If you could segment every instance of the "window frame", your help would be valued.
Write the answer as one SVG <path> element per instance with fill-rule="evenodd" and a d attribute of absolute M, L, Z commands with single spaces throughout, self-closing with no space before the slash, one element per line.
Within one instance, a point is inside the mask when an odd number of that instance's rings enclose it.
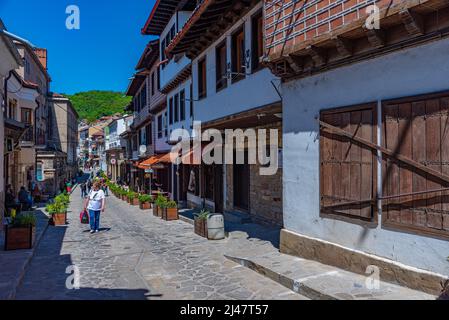
<path fill-rule="evenodd" d="M 246 75 L 246 71 L 245 48 L 245 29 L 244 24 L 236 30 L 231 36 L 231 69 L 233 74 L 231 78 L 231 83 L 236 83 L 241 80 L 245 79 Z M 238 51 L 239 45 L 238 41 L 241 42 L 242 46 Z"/>
<path fill-rule="evenodd" d="M 252 48 L 251 57 L 252 62 L 251 67 L 252 68 L 251 72 L 254 73 L 264 68 L 260 62 L 260 58 L 264 56 L 264 48 L 265 44 L 264 31 L 264 27 L 263 14 L 262 9 L 255 14 L 251 18 L 251 37 L 252 35 L 251 44 Z"/>
<path fill-rule="evenodd" d="M 227 47 L 226 40 L 225 40 L 215 47 L 216 62 L 216 92 L 218 92 L 226 88 L 228 84 L 226 75 L 227 73 Z M 224 58 L 222 55 L 224 52 Z M 223 63 L 224 61 L 224 65 L 222 65 Z"/>
<path fill-rule="evenodd" d="M 206 65 L 207 61 L 206 56 L 205 56 L 198 60 L 197 71 L 198 69 L 198 80 L 197 78 L 198 84 L 198 101 L 207 97 L 207 70 Z"/>

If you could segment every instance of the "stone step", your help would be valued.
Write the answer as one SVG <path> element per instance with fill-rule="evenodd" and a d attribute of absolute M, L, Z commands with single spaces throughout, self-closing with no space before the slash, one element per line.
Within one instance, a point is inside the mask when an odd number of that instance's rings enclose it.
<path fill-rule="evenodd" d="M 360 275 L 314 261 L 295 257 L 276 252 L 267 254 L 261 256 L 243 257 L 224 255 L 229 259 L 261 274 L 283 285 L 289 289 L 307 297 L 311 299 L 324 300 L 434 300 L 438 297 L 432 295 L 383 281 L 379 281 L 377 286 L 369 289 L 369 285 L 375 283 L 369 280 L 368 276 Z"/>
<path fill-rule="evenodd" d="M 252 221 L 250 215 L 245 213 L 233 211 L 234 212 L 228 211 L 226 212 L 224 212 L 224 218 L 226 222 L 238 223 L 240 224 L 251 223 Z"/>

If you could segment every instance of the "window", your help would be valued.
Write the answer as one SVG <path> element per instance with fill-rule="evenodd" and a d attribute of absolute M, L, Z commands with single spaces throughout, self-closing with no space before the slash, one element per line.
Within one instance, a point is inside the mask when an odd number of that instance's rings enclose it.
<path fill-rule="evenodd" d="M 190 87 L 190 96 L 191 98 L 189 99 L 190 113 L 190 118 L 193 119 L 194 115 L 194 108 L 192 96 L 193 89 L 193 85 L 191 82 Z"/>
<path fill-rule="evenodd" d="M 179 120 L 179 96 L 177 93 L 174 97 L 174 122 L 178 122 Z"/>
<path fill-rule="evenodd" d="M 141 104 L 140 107 L 142 109 L 146 106 L 147 100 L 146 102 L 147 98 L 147 87 L 145 83 L 140 93 Z"/>
<path fill-rule="evenodd" d="M 164 122 L 165 132 L 165 136 L 168 136 L 168 132 L 167 117 L 167 112 L 165 112 Z"/>
<path fill-rule="evenodd" d="M 162 126 L 163 122 L 162 119 L 162 115 L 159 115 L 157 118 L 157 124 L 158 134 L 158 138 L 162 138 L 162 133 L 163 129 Z"/>
<path fill-rule="evenodd" d="M 180 93 L 180 120 L 183 121 L 185 120 L 185 90 L 183 89 Z"/>
<path fill-rule="evenodd" d="M 264 48 L 263 25 L 263 19 L 262 12 L 258 12 L 252 19 L 252 72 L 258 71 L 261 67 L 260 60 L 264 54 Z"/>
<path fill-rule="evenodd" d="M 155 93 L 155 75 L 154 71 L 151 75 L 151 95 L 153 96 Z"/>
<path fill-rule="evenodd" d="M 139 146 L 144 145 L 146 145 L 146 132 L 144 128 L 143 127 L 140 131 L 139 138 Z"/>
<path fill-rule="evenodd" d="M 152 131 L 152 125 L 151 123 L 147 125 L 145 129 L 146 131 L 146 139 L 147 145 L 151 145 L 153 144 Z"/>
<path fill-rule="evenodd" d="M 28 108 L 21 108 L 21 122 L 27 125 L 32 125 L 32 110 Z"/>
<path fill-rule="evenodd" d="M 246 67 L 245 62 L 245 46 L 244 29 L 243 27 L 238 31 L 232 35 L 231 47 L 232 51 L 232 81 L 233 83 L 245 78 Z"/>
<path fill-rule="evenodd" d="M 160 90 L 160 68 L 158 65 L 157 70 L 157 89 Z"/>
<path fill-rule="evenodd" d="M 163 39 L 161 43 L 161 51 L 160 58 L 161 56 L 161 61 L 164 61 L 165 59 L 165 39 Z M 166 68 L 165 67 L 165 64 L 162 64 L 162 69 Z"/>
<path fill-rule="evenodd" d="M 173 124 L 173 98 L 172 96 L 169 100 L 169 124 Z"/>
<path fill-rule="evenodd" d="M 226 53 L 226 43 L 224 42 L 216 48 L 216 90 L 217 92 L 222 89 L 227 87 L 227 79 L 226 74 L 227 68 Z"/>
<path fill-rule="evenodd" d="M 201 99 L 206 97 L 207 95 L 206 75 L 206 59 L 204 56 L 198 63 L 198 98 Z"/>
<path fill-rule="evenodd" d="M 14 119 L 16 118 L 17 100 L 13 99 L 10 99 L 9 101 L 8 112 L 8 116 L 10 119 Z"/>
<path fill-rule="evenodd" d="M 171 28 L 170 33 L 170 43 L 174 38 L 176 33 L 175 26 L 174 24 Z M 169 44 L 168 42 L 167 47 Z"/>

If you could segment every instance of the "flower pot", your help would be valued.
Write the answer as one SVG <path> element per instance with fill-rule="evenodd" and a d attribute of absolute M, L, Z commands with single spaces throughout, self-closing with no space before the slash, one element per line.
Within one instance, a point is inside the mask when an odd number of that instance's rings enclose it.
<path fill-rule="evenodd" d="M 176 208 L 164 208 L 162 215 L 162 218 L 167 221 L 178 220 L 179 218 L 178 213 L 178 209 Z"/>
<path fill-rule="evenodd" d="M 196 217 L 194 219 L 194 230 L 195 234 L 199 235 L 206 238 L 208 237 L 207 226 L 207 220 L 203 219 L 200 219 Z"/>
<path fill-rule="evenodd" d="M 35 227 L 30 225 L 31 226 L 17 227 L 5 225 L 5 250 L 31 249 L 34 245 L 35 239 Z"/>
<path fill-rule="evenodd" d="M 138 198 L 135 198 L 131 200 L 131 198 L 129 202 L 129 203 L 134 206 L 138 206 L 139 205 L 139 201 Z"/>
<path fill-rule="evenodd" d="M 65 212 L 61 213 L 56 213 L 52 215 L 53 224 L 56 226 L 65 225 L 66 223 L 67 213 Z"/>
<path fill-rule="evenodd" d="M 150 202 L 146 202 L 144 203 L 140 203 L 140 209 L 145 210 L 151 209 L 151 204 Z"/>

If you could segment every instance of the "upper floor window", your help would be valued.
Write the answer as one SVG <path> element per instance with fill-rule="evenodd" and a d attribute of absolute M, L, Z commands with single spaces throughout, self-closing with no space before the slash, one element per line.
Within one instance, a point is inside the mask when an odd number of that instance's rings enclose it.
<path fill-rule="evenodd" d="M 162 115 L 159 115 L 157 119 L 157 124 L 158 134 L 158 138 L 162 138 L 163 126 L 162 128 L 163 122 Z"/>
<path fill-rule="evenodd" d="M 206 57 L 205 57 L 198 61 L 198 99 L 201 99 L 206 97 L 207 95 L 206 72 Z"/>
<path fill-rule="evenodd" d="M 185 120 L 185 90 L 183 89 L 180 93 L 180 120 L 183 121 Z"/>
<path fill-rule="evenodd" d="M 25 72 L 27 75 L 30 74 L 31 70 L 30 64 L 28 60 L 26 58 L 24 61 L 25 68 Z"/>
<path fill-rule="evenodd" d="M 142 109 L 146 106 L 147 94 L 147 87 L 145 83 L 140 93 L 141 104 L 140 107 Z"/>
<path fill-rule="evenodd" d="M 17 100 L 13 99 L 11 99 L 9 100 L 8 109 L 8 115 L 7 113 L 8 118 L 13 119 L 15 120 L 16 118 Z"/>
<path fill-rule="evenodd" d="M 147 145 L 151 145 L 153 144 L 152 131 L 152 125 L 151 123 L 147 125 L 145 129 L 146 131 L 146 139 Z"/>
<path fill-rule="evenodd" d="M 252 62 L 252 72 L 258 71 L 262 66 L 260 61 L 264 54 L 264 47 L 263 24 L 263 17 L 262 12 L 258 12 L 252 19 L 252 58 L 251 56 Z"/>
<path fill-rule="evenodd" d="M 158 65 L 157 70 L 157 89 L 160 90 L 160 68 Z"/>
<path fill-rule="evenodd" d="M 169 98 L 169 124 L 173 124 L 173 113 L 174 115 L 173 108 L 173 97 Z"/>
<path fill-rule="evenodd" d="M 161 43 L 161 55 L 160 53 L 161 58 L 161 62 L 165 60 L 166 59 L 165 52 L 166 44 L 165 46 L 166 41 L 164 38 Z M 165 68 L 165 64 L 161 64 L 163 70 Z"/>
<path fill-rule="evenodd" d="M 179 121 L 179 96 L 177 93 L 174 97 L 174 121 L 175 123 Z"/>
<path fill-rule="evenodd" d="M 223 42 L 223 43 L 216 47 L 216 90 L 217 92 L 222 89 L 227 87 L 227 76 L 226 78 L 227 71 L 226 46 L 226 42 Z"/>
<path fill-rule="evenodd" d="M 245 41 L 244 30 L 243 25 L 239 30 L 232 35 L 231 45 L 232 57 L 232 81 L 233 83 L 245 78 L 246 67 L 245 60 Z"/>
<path fill-rule="evenodd" d="M 152 72 L 151 77 L 151 95 L 153 96 L 155 93 L 155 74 L 156 73 Z"/>

